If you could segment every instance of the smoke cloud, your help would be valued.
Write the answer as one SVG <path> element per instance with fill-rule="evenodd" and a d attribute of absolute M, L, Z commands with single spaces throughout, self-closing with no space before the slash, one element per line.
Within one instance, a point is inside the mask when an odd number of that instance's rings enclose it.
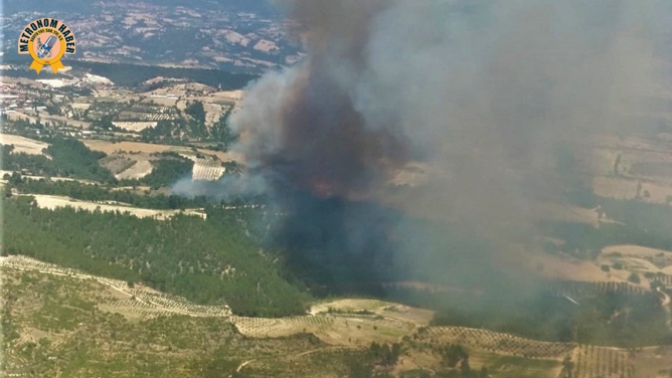
<path fill-rule="evenodd" d="M 243 137 L 233 149 L 245 156 L 252 189 L 269 194 L 277 205 L 296 214 L 277 230 L 289 248 L 298 235 L 316 245 L 344 239 L 338 246 L 355 255 L 376 248 L 394 250 L 399 256 L 389 271 L 435 271 L 424 279 L 453 268 L 418 258 L 431 241 L 419 239 L 418 232 L 399 216 L 367 207 L 367 211 L 353 210 L 352 203 L 365 200 L 383 207 L 390 206 L 419 218 L 428 218 L 446 225 L 459 223 L 461 230 L 490 244 L 500 254 L 534 234 L 535 202 L 563 202 L 562 193 L 594 171 L 591 144 L 603 133 L 622 135 L 646 131 L 650 125 L 636 117 L 647 112 L 652 85 L 666 79 L 662 63 L 667 57 L 663 36 L 672 11 L 664 1 L 577 0 L 539 1 L 284 0 L 279 2 L 301 26 L 300 34 L 309 55 L 306 60 L 291 68 L 269 73 L 248 88 L 241 109 L 231 117 L 231 126 Z M 397 188 L 392 183 L 402 175 L 419 170 L 423 180 L 415 186 Z M 226 195 L 232 186 L 222 184 L 199 191 Z M 563 157 L 577 163 L 563 172 Z M 479 264 L 494 257 L 487 253 L 476 259 Z M 195 190 L 187 185 L 180 187 L 183 194 Z"/>

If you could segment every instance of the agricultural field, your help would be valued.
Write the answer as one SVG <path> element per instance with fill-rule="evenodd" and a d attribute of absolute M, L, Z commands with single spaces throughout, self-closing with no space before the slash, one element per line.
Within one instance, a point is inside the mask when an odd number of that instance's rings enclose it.
<path fill-rule="evenodd" d="M 159 153 L 172 151 L 182 154 L 195 154 L 189 148 L 167 145 L 143 143 L 139 142 L 120 142 L 116 143 L 104 140 L 86 139 L 81 141 L 90 149 L 94 151 L 100 151 L 110 155 L 120 153 L 127 153 L 131 154 L 146 153 L 146 154 Z M 234 161 L 240 161 L 240 156 L 233 153 L 203 149 L 197 149 L 197 152 L 207 156 L 213 156 L 223 162 Z"/>
<path fill-rule="evenodd" d="M 644 287 L 628 282 L 588 282 L 564 281 L 551 284 L 552 290 L 557 296 L 568 296 L 575 298 L 593 297 L 610 293 L 620 293 L 636 295 L 644 294 L 650 292 L 650 287 Z"/>
<path fill-rule="evenodd" d="M 596 195 L 618 199 L 637 199 L 652 203 L 663 204 L 670 204 L 672 201 L 672 184 L 663 183 L 651 180 L 643 180 L 621 177 L 598 176 L 593 179 L 593 189 Z"/>
<path fill-rule="evenodd" d="M 461 327 L 452 327 L 439 326 L 419 329 L 416 340 L 421 343 L 430 344 L 459 344 L 474 349 L 506 355 L 536 359 L 542 359 L 561 360 L 575 349 L 576 345 L 572 343 L 546 342 L 527 339 L 507 334 L 485 330 Z"/>
<path fill-rule="evenodd" d="M 14 153 L 24 153 L 34 155 L 45 155 L 43 150 L 50 146 L 49 144 L 39 141 L 31 139 L 16 135 L 2 133 L 0 136 L 0 144 L 7 145 L 14 145 Z"/>
<path fill-rule="evenodd" d="M 644 371 L 642 375 L 635 375 L 634 365 L 630 360 L 630 352 L 622 349 L 592 346 L 586 345 L 581 345 L 574 350 L 572 358 L 574 364 L 573 377 L 580 378 L 614 378 L 638 376 L 646 376 Z"/>
<path fill-rule="evenodd" d="M 148 128 L 156 127 L 157 123 L 152 121 L 118 121 L 112 122 L 114 126 L 118 127 L 127 131 L 135 132 L 139 132 Z M 158 121 L 159 119 L 154 120 Z"/>
<path fill-rule="evenodd" d="M 160 210 L 146 209 L 134 207 L 125 204 L 117 203 L 102 203 L 78 200 L 67 197 L 46 195 L 33 194 L 29 196 L 34 197 L 38 207 L 53 210 L 59 208 L 63 208 L 67 207 L 92 212 L 98 211 L 105 212 L 114 212 L 127 213 L 140 218 L 151 218 L 159 220 L 166 220 L 178 214 L 182 214 L 200 217 L 206 219 L 206 214 L 200 210 L 196 209 L 192 209 L 183 211 L 179 210 Z"/>
<path fill-rule="evenodd" d="M 151 163 L 151 156 L 147 154 L 133 154 L 119 153 L 102 158 L 99 164 L 111 171 L 117 180 L 130 179 L 140 179 L 146 176 L 152 172 L 154 167 Z"/>
<path fill-rule="evenodd" d="M 619 199 L 637 199 L 648 202 L 666 204 L 672 202 L 672 157 L 669 153 L 669 142 L 663 138 L 649 139 L 644 139 L 632 137 L 626 138 L 619 138 L 611 136 L 602 136 L 595 147 L 593 166 L 595 175 L 592 181 L 592 188 L 596 195 Z"/>
<path fill-rule="evenodd" d="M 595 263 L 604 266 L 611 266 L 611 275 L 617 275 L 624 279 L 633 273 L 640 275 L 644 286 L 650 281 L 655 280 L 666 284 L 672 281 L 672 252 L 653 248 L 631 245 L 616 245 L 603 248 Z M 612 269 L 616 267 L 621 269 Z"/>
<path fill-rule="evenodd" d="M 542 254 L 537 251 L 520 250 L 519 257 L 521 264 L 527 265 L 529 269 L 537 269 L 537 274 L 547 280 L 571 281 L 588 282 L 604 282 L 613 281 L 622 282 L 622 279 L 614 276 L 611 272 L 606 272 L 601 270 L 600 266 L 591 261 L 567 258 L 554 255 Z"/>
<path fill-rule="evenodd" d="M 197 180 L 216 181 L 225 173 L 226 169 L 222 166 L 220 162 L 207 159 L 199 159 L 194 159 L 194 165 L 192 173 L 192 180 Z"/>

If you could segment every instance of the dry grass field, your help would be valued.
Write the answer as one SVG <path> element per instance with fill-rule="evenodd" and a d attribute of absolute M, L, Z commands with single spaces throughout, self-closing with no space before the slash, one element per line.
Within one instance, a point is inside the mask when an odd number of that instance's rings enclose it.
<path fill-rule="evenodd" d="M 103 152 L 109 155 L 116 153 L 126 152 L 129 153 L 159 153 L 169 151 L 177 147 L 166 145 L 154 144 L 135 142 L 122 142 L 114 143 L 109 141 L 101 140 L 87 139 L 82 141 L 89 149 Z"/>
<path fill-rule="evenodd" d="M 664 182 L 612 176 L 598 176 L 593 179 L 592 184 L 593 191 L 600 196 L 618 199 L 633 199 L 637 198 L 647 202 L 663 204 L 669 203 L 672 196 L 672 186 Z M 639 197 L 637 197 L 638 191 L 639 187 Z"/>
<path fill-rule="evenodd" d="M 121 142 L 115 143 L 103 140 L 87 139 L 81 140 L 89 149 L 103 152 L 109 155 L 123 153 L 128 153 L 132 154 L 143 153 L 151 154 L 172 151 L 179 153 L 193 154 L 193 151 L 189 148 L 176 146 L 135 142 Z M 220 151 L 216 151 L 205 149 L 197 149 L 198 152 L 208 156 L 216 156 L 221 162 L 236 161 L 240 161 L 241 157 L 239 155 Z"/>
<path fill-rule="evenodd" d="M 15 135 L 2 133 L 0 136 L 0 144 L 7 145 L 14 145 L 14 152 L 21 153 L 36 155 L 45 155 L 41 150 L 48 148 L 49 144 L 39 141 Z"/>
<path fill-rule="evenodd" d="M 628 351 L 623 349 L 602 347 L 587 345 L 581 345 L 575 349 L 572 358 L 574 365 L 573 377 L 580 378 L 610 378 L 633 377 L 635 371 L 634 366 L 630 360 Z M 635 375 L 641 377 L 647 377 L 647 373 Z"/>
<path fill-rule="evenodd" d="M 633 199 L 639 195 L 639 199 L 654 203 L 668 203 L 672 195 L 672 156 L 670 152 L 672 145 L 666 138 L 647 139 L 635 138 L 620 138 L 612 136 L 603 136 L 597 141 L 591 163 L 594 176 L 592 184 L 593 189 L 597 195 L 621 199 Z"/>
<path fill-rule="evenodd" d="M 135 132 L 139 132 L 148 128 L 156 127 L 157 123 L 152 121 L 146 122 L 127 122 L 117 121 L 112 124 L 127 131 Z"/>
<path fill-rule="evenodd" d="M 128 154 L 126 153 L 118 153 L 103 158 L 100 162 L 102 166 L 110 170 L 114 174 L 116 179 L 139 179 L 149 174 L 153 171 L 154 167 L 151 163 L 152 158 L 149 154 L 143 153 Z"/>
<path fill-rule="evenodd" d="M 166 220 L 178 214 L 197 216 L 205 219 L 206 215 L 201 211 L 192 209 L 183 211 L 177 210 L 158 210 L 138 208 L 122 204 L 118 204 L 101 203 L 77 200 L 68 197 L 44 195 L 37 195 L 31 194 L 35 199 L 39 207 L 53 210 L 59 208 L 71 207 L 71 208 L 93 212 L 95 211 L 128 213 L 139 218 L 154 218 L 160 220 Z"/>
<path fill-rule="evenodd" d="M 134 165 L 114 176 L 119 179 L 139 179 L 146 176 L 152 172 L 154 167 L 149 160 L 136 160 Z"/>

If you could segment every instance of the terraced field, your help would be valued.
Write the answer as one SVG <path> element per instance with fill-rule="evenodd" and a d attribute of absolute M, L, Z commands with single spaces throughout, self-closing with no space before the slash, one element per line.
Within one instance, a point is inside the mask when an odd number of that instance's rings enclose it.
<path fill-rule="evenodd" d="M 635 375 L 634 367 L 630 361 L 627 351 L 622 349 L 583 345 L 581 345 L 574 350 L 572 359 L 575 365 L 573 373 L 573 377 L 578 378 L 612 378 L 631 377 Z"/>
<path fill-rule="evenodd" d="M 562 359 L 571 353 L 578 345 L 571 343 L 548 342 L 538 341 L 519 337 L 508 334 L 479 329 L 460 327 L 442 327 L 429 327 L 418 332 L 420 342 L 431 344 L 458 344 L 479 350 L 494 352 L 498 354 L 537 359 Z"/>
<path fill-rule="evenodd" d="M 195 159 L 195 161 L 192 173 L 192 180 L 200 180 L 215 181 L 219 179 L 225 172 L 225 168 L 219 162 L 211 160 L 205 159 Z"/>
<path fill-rule="evenodd" d="M 627 282 L 582 282 L 565 281 L 556 283 L 551 287 L 555 295 L 567 295 L 576 298 L 599 295 L 609 293 L 624 293 L 636 295 L 641 295 L 651 291 L 641 286 L 634 285 Z"/>

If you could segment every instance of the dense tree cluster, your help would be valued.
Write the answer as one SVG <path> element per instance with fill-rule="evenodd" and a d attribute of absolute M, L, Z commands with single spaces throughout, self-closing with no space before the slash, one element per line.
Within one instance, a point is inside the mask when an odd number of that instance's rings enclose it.
<path fill-rule="evenodd" d="M 51 144 L 44 152 L 52 158 L 50 159 L 42 155 L 32 155 L 24 153 L 13 153 L 13 146 L 2 146 L 2 169 L 18 171 L 25 170 L 35 175 L 50 176 L 73 177 L 103 182 L 114 182 L 114 177 L 110 171 L 100 166 L 98 160 L 106 156 L 103 152 L 90 151 L 82 142 L 72 138 L 55 137 L 42 139 L 43 141 Z"/>
<path fill-rule="evenodd" d="M 204 124 L 206 119 L 206 115 L 204 107 L 202 101 L 194 101 L 187 104 L 185 111 L 185 113 L 189 115 L 196 121 Z"/>
<path fill-rule="evenodd" d="M 374 360 L 379 364 L 385 366 L 393 366 L 397 363 L 399 358 L 402 353 L 402 345 L 398 343 L 393 343 L 391 346 L 387 344 L 380 344 L 373 342 L 369 349 L 369 353 Z"/>
<path fill-rule="evenodd" d="M 230 305 L 235 314 L 253 316 L 278 316 L 304 313 L 308 295 L 287 281 L 281 267 L 273 263 L 274 256 L 261 251 L 259 246 L 247 237 L 239 222 L 221 217 L 215 221 L 207 221 L 197 217 L 181 215 L 165 221 L 142 219 L 122 214 L 77 211 L 70 208 L 55 210 L 39 209 L 30 196 L 3 200 L 4 220 L 4 237 L 3 254 L 21 254 L 66 267 L 77 268 L 89 273 L 135 282 L 141 282 L 158 290 L 183 296 L 197 303 L 210 304 L 225 302 Z"/>
<path fill-rule="evenodd" d="M 202 142 L 212 142 L 217 144 L 221 150 L 226 150 L 230 144 L 234 142 L 237 138 L 230 128 L 228 122 L 232 110 L 229 108 L 210 128 L 206 127 L 205 120 L 206 114 L 202 102 L 198 101 L 194 101 L 187 106 L 185 113 L 191 117 L 187 119 L 181 118 L 170 120 L 160 120 L 155 127 L 143 129 L 140 133 L 142 140 L 146 142 L 161 142 L 181 145 L 191 140 Z"/>
<path fill-rule="evenodd" d="M 231 144 L 237 140 L 237 135 L 235 135 L 229 126 L 229 120 L 232 112 L 232 108 L 229 108 L 211 128 L 211 138 L 227 147 Z"/>
<path fill-rule="evenodd" d="M 187 132 L 187 124 L 186 120 L 179 118 L 181 119 L 169 120 L 160 120 L 155 127 L 147 128 L 140 132 L 141 138 L 144 142 L 169 142 L 173 144 L 179 144 L 183 142 L 182 138 Z"/>

